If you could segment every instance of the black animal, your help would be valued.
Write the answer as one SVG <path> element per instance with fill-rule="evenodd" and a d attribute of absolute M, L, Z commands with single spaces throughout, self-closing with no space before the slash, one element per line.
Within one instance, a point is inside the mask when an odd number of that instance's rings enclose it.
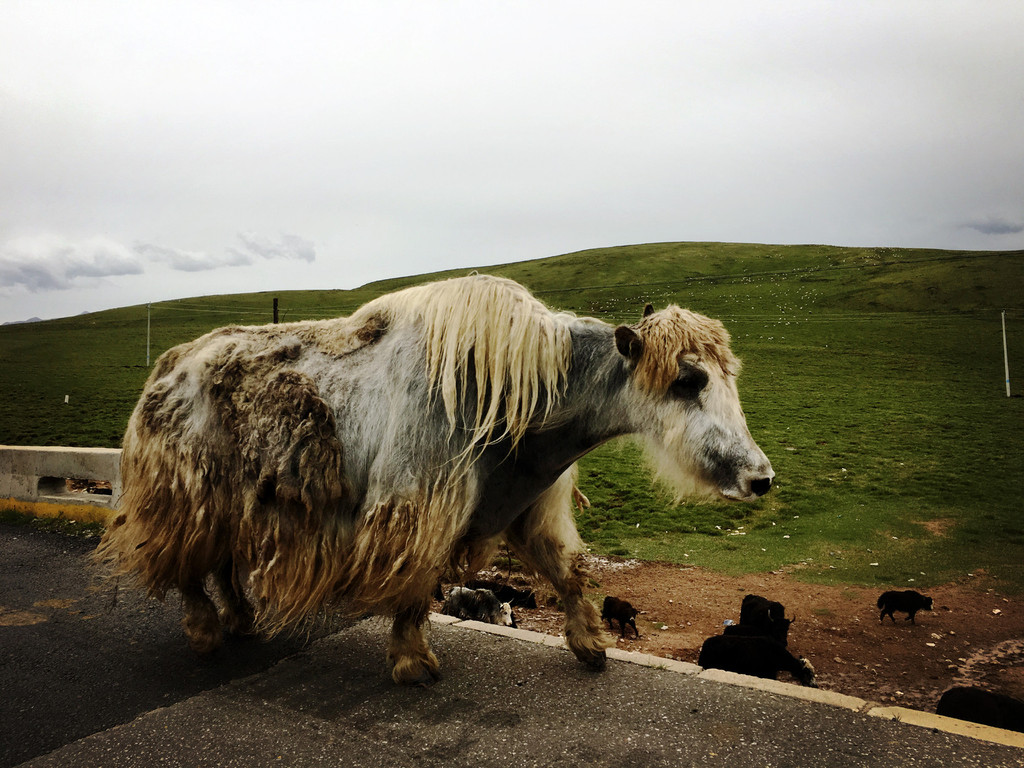
<path fill-rule="evenodd" d="M 453 586 L 442 606 L 442 614 L 464 619 L 475 620 L 498 625 L 517 627 L 509 602 L 500 602 L 493 592 L 485 589 L 471 589 L 459 586 Z"/>
<path fill-rule="evenodd" d="M 465 586 L 475 589 L 487 589 L 493 592 L 500 602 L 508 602 L 511 606 L 532 609 L 537 609 L 536 597 L 533 590 L 520 590 L 506 584 L 500 584 L 493 581 L 476 579 L 466 582 Z"/>
<path fill-rule="evenodd" d="M 937 714 L 981 724 L 1020 732 L 1024 732 L 1024 702 L 1006 695 L 969 687 L 955 687 L 944 692 L 939 701 L 936 710 Z"/>
<path fill-rule="evenodd" d="M 801 685 L 817 688 L 813 666 L 806 659 L 794 657 L 782 644 L 772 638 L 761 636 L 728 635 L 724 634 L 708 638 L 704 641 L 698 659 L 698 664 L 707 669 L 713 668 L 766 679 L 776 679 L 780 671 L 788 671 Z"/>
<path fill-rule="evenodd" d="M 793 620 L 785 618 L 785 607 L 777 601 L 771 601 L 758 595 L 748 594 L 744 598 L 741 604 L 740 620 L 739 624 L 727 626 L 724 631 L 725 634 L 747 636 L 762 636 L 772 638 L 784 646 L 788 645 L 788 631 Z"/>
<path fill-rule="evenodd" d="M 603 621 L 608 621 L 610 631 L 613 627 L 613 619 L 620 622 L 620 636 L 624 638 L 627 625 L 632 626 L 637 639 L 639 635 L 635 622 L 638 611 L 629 602 L 610 596 L 606 596 L 603 604 L 601 617 Z"/>
<path fill-rule="evenodd" d="M 933 598 L 925 596 L 914 590 L 904 591 L 887 591 L 880 595 L 877 601 L 877 607 L 881 610 L 880 617 L 880 622 L 884 622 L 884 618 L 887 613 L 895 624 L 893 612 L 898 611 L 908 613 L 907 620 L 916 623 L 915 614 L 921 610 L 931 611 L 933 607 Z"/>

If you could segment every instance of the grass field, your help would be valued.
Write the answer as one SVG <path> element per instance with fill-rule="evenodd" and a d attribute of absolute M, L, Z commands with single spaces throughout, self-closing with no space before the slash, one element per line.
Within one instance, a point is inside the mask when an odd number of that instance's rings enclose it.
<path fill-rule="evenodd" d="M 677 303 L 724 320 L 745 363 L 739 388 L 752 433 L 774 463 L 778 487 L 753 505 L 706 502 L 672 506 L 649 482 L 635 446 L 619 442 L 596 451 L 581 462 L 581 486 L 594 505 L 579 517 L 580 530 L 596 552 L 698 564 L 731 572 L 786 568 L 811 581 L 923 586 L 985 573 L 1013 592 L 1024 588 L 1024 398 L 1005 396 L 1000 310 L 1006 311 L 1012 377 L 1016 359 L 1024 361 L 1024 252 L 977 252 L 691 243 L 666 243 L 595 250 L 480 270 L 520 280 L 551 306 L 619 323 L 636 320 L 644 303 Z M 147 307 L 137 306 L 54 321 L 0 327 L 0 444 L 116 446 L 146 375 Z M 455 272 L 378 282 L 353 291 L 320 291 L 202 297 L 151 306 L 151 360 L 168 347 L 223 324 L 269 322 L 273 295 L 279 296 L 282 321 L 346 314 L 378 293 Z M 1016 365 L 1015 394 L 1022 392 L 1024 369 Z"/>

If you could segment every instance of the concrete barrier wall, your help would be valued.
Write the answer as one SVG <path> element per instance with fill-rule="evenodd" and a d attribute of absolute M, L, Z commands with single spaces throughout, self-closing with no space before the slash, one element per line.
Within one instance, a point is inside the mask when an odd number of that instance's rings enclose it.
<path fill-rule="evenodd" d="M 65 517 L 83 522 L 107 522 L 117 507 L 121 491 L 119 466 L 121 453 L 120 449 L 22 446 L 0 446 L 0 507 L 42 517 Z"/>

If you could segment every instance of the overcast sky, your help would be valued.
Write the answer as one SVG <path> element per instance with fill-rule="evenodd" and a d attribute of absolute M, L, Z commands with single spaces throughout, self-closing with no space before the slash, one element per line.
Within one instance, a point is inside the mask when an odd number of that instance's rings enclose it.
<path fill-rule="evenodd" d="M 661 2 L 426 0 L 348 2 L 5 0 L 0 4 L 0 323 L 204 294 L 309 288 L 351 288 L 379 278 L 545 257 L 592 247 L 684 240 L 989 249 L 1024 249 L 1024 3 L 1019 0 L 812 2 Z"/>

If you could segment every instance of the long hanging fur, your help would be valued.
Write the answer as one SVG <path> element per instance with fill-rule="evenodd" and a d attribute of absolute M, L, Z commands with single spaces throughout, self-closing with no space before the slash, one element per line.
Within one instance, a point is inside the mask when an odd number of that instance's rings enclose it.
<path fill-rule="evenodd" d="M 570 359 L 569 331 L 564 317 L 552 313 L 518 284 L 499 278 L 476 276 L 412 288 L 372 301 L 347 319 L 254 328 L 226 328 L 168 351 L 158 361 L 128 425 L 122 457 L 123 494 L 120 511 L 95 554 L 119 573 L 136 577 L 153 595 L 162 598 L 169 589 L 201 584 L 206 575 L 229 563 L 254 598 L 257 624 L 269 634 L 294 625 L 327 608 L 395 613 L 422 598 L 422 592 L 453 559 L 475 503 L 472 461 L 486 445 L 502 438 L 516 444 L 529 425 L 546 417 L 564 386 Z M 442 467 L 418 467 L 418 486 L 404 497 L 349 487 L 338 425 L 317 381 L 295 367 L 304 345 L 311 345 L 344 366 L 346 357 L 392 333 L 417 333 L 425 349 L 424 374 L 433 396 L 441 399 L 448 422 L 448 462 Z M 407 414 L 401 429 L 423 429 L 415 414 Z M 465 402 L 472 389 L 476 402 Z"/>
<path fill-rule="evenodd" d="M 489 276 L 475 276 L 419 286 L 384 296 L 368 304 L 363 311 L 372 314 L 383 310 L 397 327 L 401 322 L 421 324 L 427 351 L 427 378 L 443 402 L 452 432 L 458 423 L 457 412 L 464 402 L 470 378 L 476 387 L 475 417 L 467 443 L 469 451 L 507 437 L 515 445 L 538 414 L 542 420 L 550 412 L 565 384 L 570 361 L 569 315 L 553 313 L 524 288 L 511 280 Z M 500 422 L 505 422 L 501 433 L 495 434 Z"/>

